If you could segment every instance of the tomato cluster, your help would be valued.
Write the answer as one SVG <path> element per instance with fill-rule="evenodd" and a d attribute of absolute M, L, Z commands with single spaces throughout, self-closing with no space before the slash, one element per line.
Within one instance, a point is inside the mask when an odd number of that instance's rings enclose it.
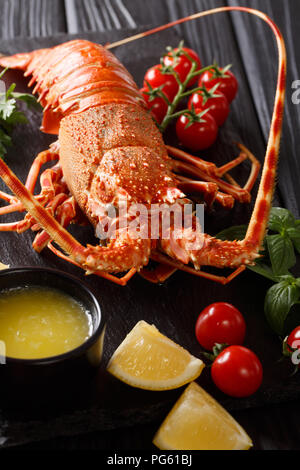
<path fill-rule="evenodd" d="M 233 305 L 223 302 L 219 302 L 210 305 L 203 310 L 199 316 L 197 321 L 195 330 L 197 339 L 201 346 L 210 351 L 216 352 L 211 368 L 211 376 L 213 381 L 220 390 L 229 395 L 235 397 L 244 397 L 249 396 L 256 392 L 262 383 L 263 371 L 261 363 L 257 356 L 249 349 L 241 346 L 245 338 L 246 326 L 245 321 L 241 313 Z"/>
<path fill-rule="evenodd" d="M 162 58 L 161 63 L 148 69 L 144 78 L 144 85 L 141 92 L 158 125 L 164 123 L 170 109 L 174 102 L 179 103 L 182 94 L 189 97 L 187 109 L 176 113 L 176 133 L 179 140 L 184 146 L 194 151 L 204 150 L 212 145 L 217 137 L 219 127 L 224 124 L 229 114 L 230 106 L 238 91 L 238 83 L 233 73 L 229 71 L 229 67 L 221 68 L 216 65 L 212 65 L 201 73 L 202 64 L 198 54 L 191 49 L 181 46 L 171 50 Z M 196 85 L 195 91 L 180 93 L 180 83 L 186 88 Z"/>

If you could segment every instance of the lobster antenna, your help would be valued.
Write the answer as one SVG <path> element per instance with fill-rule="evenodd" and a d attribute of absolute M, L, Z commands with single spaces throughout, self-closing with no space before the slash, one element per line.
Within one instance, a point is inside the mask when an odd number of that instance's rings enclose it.
<path fill-rule="evenodd" d="M 272 204 L 275 182 L 281 136 L 284 106 L 286 74 L 286 50 L 284 40 L 280 31 L 276 24 L 264 13 L 258 10 L 245 7 L 220 7 L 191 15 L 160 26 L 107 45 L 106 48 L 111 49 L 125 44 L 151 35 L 172 27 L 179 24 L 203 17 L 219 13 L 235 11 L 244 12 L 258 17 L 268 24 L 275 36 L 276 40 L 279 58 L 277 83 L 274 107 L 272 117 L 265 158 L 265 162 L 255 204 L 246 235 L 245 241 L 256 247 L 260 247 L 263 241 L 265 234 Z"/>

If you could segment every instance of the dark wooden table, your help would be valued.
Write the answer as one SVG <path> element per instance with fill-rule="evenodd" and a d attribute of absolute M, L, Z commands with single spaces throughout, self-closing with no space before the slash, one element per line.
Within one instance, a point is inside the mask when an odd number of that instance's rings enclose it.
<path fill-rule="evenodd" d="M 196 12 L 201 10 L 224 5 L 242 5 L 261 9 L 270 15 L 278 24 L 286 39 L 289 60 L 287 90 L 287 107 L 278 184 L 278 202 L 293 211 L 296 216 L 300 216 L 300 161 L 298 157 L 300 139 L 298 133 L 300 121 L 300 107 L 292 103 L 292 82 L 300 78 L 298 67 L 300 63 L 300 50 L 296 47 L 300 25 L 300 0 L 117 0 L 0 0 L 0 35 L 2 39 L 12 39 L 16 37 L 29 37 L 50 36 L 65 32 L 79 34 L 84 31 L 103 31 L 141 26 L 159 25 Z M 200 42 L 195 24 L 191 23 L 178 30 L 185 38 L 187 43 L 198 50 L 206 49 L 206 54 L 217 58 L 219 48 L 232 48 L 240 55 L 253 104 L 253 108 L 259 121 L 261 134 L 257 137 L 257 141 L 266 141 L 272 107 L 273 93 L 272 83 L 268 86 L 267 78 L 276 76 L 276 64 L 273 41 L 270 36 L 265 34 L 265 26 L 260 22 L 239 14 L 235 14 L 228 18 L 226 31 L 218 29 L 217 20 L 212 23 L 212 28 L 208 29 L 207 44 Z M 256 449 L 300 449 L 300 434 L 299 427 L 300 405 L 297 401 L 274 406 L 236 412 L 234 415 L 247 430 L 254 440 Z M 60 438 L 24 446 L 25 449 L 95 449 L 108 450 L 151 449 L 151 441 L 159 423 L 149 425 L 72 437 Z M 247 109 L 239 111 L 247 113 Z"/>

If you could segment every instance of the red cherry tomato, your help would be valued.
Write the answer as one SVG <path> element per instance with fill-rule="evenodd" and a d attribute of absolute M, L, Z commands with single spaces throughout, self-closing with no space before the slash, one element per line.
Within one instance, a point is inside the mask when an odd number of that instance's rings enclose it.
<path fill-rule="evenodd" d="M 204 96 L 201 92 L 197 92 L 192 94 L 188 102 L 188 108 L 192 110 L 192 107 L 203 110 L 208 109 L 211 116 L 213 116 L 218 126 L 220 126 L 224 124 L 229 114 L 230 109 L 228 101 L 226 97 L 223 93 L 216 91 L 215 97 L 208 98 L 204 104 Z"/>
<path fill-rule="evenodd" d="M 300 326 L 298 326 L 290 333 L 287 340 L 287 344 L 289 345 L 291 349 L 300 349 Z"/>
<path fill-rule="evenodd" d="M 157 88 L 164 85 L 162 90 L 172 101 L 178 91 L 179 87 L 174 76 L 170 74 L 163 74 L 161 71 L 162 67 L 160 64 L 154 66 L 147 70 L 144 79 L 144 87 L 148 87 L 147 83 L 149 83 L 152 88 Z"/>
<path fill-rule="evenodd" d="M 217 302 L 206 307 L 200 314 L 196 323 L 195 331 L 197 339 L 201 346 L 208 350 L 212 350 L 216 343 L 232 345 L 239 345 L 243 343 L 245 337 L 246 327 L 245 321 L 239 310 L 229 303 Z"/>
<path fill-rule="evenodd" d="M 291 350 L 292 351 L 296 349 L 300 349 L 300 326 L 298 326 L 290 333 L 287 339 L 287 343 Z"/>
<path fill-rule="evenodd" d="M 149 96 L 146 92 L 148 92 L 148 89 L 149 88 L 145 87 L 140 90 L 147 104 L 147 106 L 151 111 L 152 114 L 156 121 L 160 124 L 163 120 L 167 112 L 168 106 L 166 102 L 163 98 L 159 97 L 155 97 L 154 99 L 150 101 L 150 97 Z"/>
<path fill-rule="evenodd" d="M 300 326 L 298 326 L 290 333 L 286 341 L 288 347 L 289 353 L 292 358 L 293 363 L 300 368 L 299 360 L 300 358 Z M 295 358 L 294 356 L 294 351 L 297 351 L 296 356 Z M 298 362 L 294 362 L 295 359 Z"/>
<path fill-rule="evenodd" d="M 182 52 L 180 55 L 180 49 L 174 48 L 172 56 L 172 52 L 170 52 L 164 57 L 163 61 L 166 66 L 173 66 L 175 60 L 176 64 L 174 69 L 177 73 L 182 83 L 186 80 L 188 74 L 192 66 L 192 61 L 186 56 Z M 202 65 L 199 57 L 196 52 L 189 48 L 183 47 L 181 50 L 187 53 L 197 64 L 195 71 L 201 69 Z M 194 85 L 197 81 L 198 77 L 196 77 L 189 79 L 188 86 Z"/>
<path fill-rule="evenodd" d="M 215 384 L 221 391 L 230 396 L 237 397 L 246 397 L 251 395 L 256 392 L 262 383 L 263 371 L 261 363 L 255 353 L 248 349 L 242 346 L 229 346 L 220 353 L 212 364 L 211 371 L 211 377 Z"/>
<path fill-rule="evenodd" d="M 229 103 L 231 103 L 235 97 L 237 93 L 238 89 L 238 83 L 236 78 L 233 73 L 229 70 L 225 72 L 224 76 L 216 76 L 214 69 L 203 72 L 199 79 L 199 86 L 205 86 L 209 91 L 219 82 L 219 87 L 217 88 L 217 92 L 222 92 L 226 97 Z M 223 69 L 219 69 L 221 74 Z"/>
<path fill-rule="evenodd" d="M 184 146 L 191 150 L 196 151 L 205 149 L 211 146 L 215 141 L 217 137 L 218 133 L 218 127 L 214 118 L 207 112 L 201 119 L 202 122 L 193 122 L 190 126 L 186 127 L 189 122 L 189 118 L 185 115 L 181 115 L 178 119 L 176 123 L 176 133 L 178 138 Z M 196 113 L 202 110 L 195 110 Z"/>

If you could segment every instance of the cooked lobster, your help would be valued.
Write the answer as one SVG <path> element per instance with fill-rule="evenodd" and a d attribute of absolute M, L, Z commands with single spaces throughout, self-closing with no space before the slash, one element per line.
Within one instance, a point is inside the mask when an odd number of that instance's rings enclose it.
<path fill-rule="evenodd" d="M 281 33 L 273 22 L 261 12 L 244 8 L 227 7 L 199 13 L 123 41 L 130 41 L 184 21 L 219 12 L 234 10 L 246 11 L 260 17 L 270 25 L 276 36 L 279 52 L 279 73 L 273 118 L 261 180 L 253 212 L 245 239 L 241 241 L 222 241 L 203 233 L 199 247 L 190 248 L 190 242 L 197 230 L 198 222 L 192 217 L 187 236 L 175 237 L 172 224 L 168 238 L 153 239 L 149 236 L 137 238 L 132 236 L 130 230 L 119 228 L 118 212 L 115 219 L 116 236 L 103 245 L 83 247 L 65 228 L 84 214 L 96 229 L 106 216 L 107 205 L 117 206 L 126 202 L 128 209 L 134 204 L 141 203 L 148 207 L 152 204 L 172 204 L 178 202 L 182 208 L 188 201 L 184 192 L 191 188 L 202 193 L 208 205 L 216 201 L 229 208 L 235 200 L 249 203 L 251 190 L 259 169 L 256 159 L 242 145 L 240 157 L 220 168 L 164 144 L 162 137 L 154 122 L 132 77 L 108 48 L 83 40 L 74 40 L 55 47 L 0 58 L 0 66 L 23 69 L 26 76 L 32 76 L 29 86 L 37 82 L 33 92 L 38 93 L 44 112 L 41 130 L 47 133 L 58 134 L 58 141 L 35 159 L 24 186 L 0 158 L 0 176 L 15 196 L 1 192 L 0 196 L 11 204 L 0 209 L 1 214 L 16 211 L 28 211 L 23 221 L 10 224 L 1 224 L 0 230 L 14 230 L 21 232 L 30 228 L 38 231 L 33 246 L 38 251 L 47 246 L 59 256 L 81 267 L 88 273 L 94 273 L 124 285 L 137 270 L 151 281 L 162 281 L 179 268 L 224 283 L 228 282 L 258 257 L 266 229 L 274 189 L 283 115 L 286 68 L 286 53 Z M 222 178 L 246 157 L 252 161 L 252 171 L 246 186 L 242 189 L 228 176 L 229 182 Z M 201 271 L 202 266 L 238 268 L 230 277 L 217 276 Z M 52 167 L 41 174 L 41 193 L 34 196 L 34 188 L 42 165 L 50 160 L 57 163 Z M 160 263 L 154 272 L 144 269 L 150 258 Z M 114 274 L 127 272 L 122 278 Z M 53 244 L 53 240 L 63 251 L 58 250 Z M 189 174 L 193 179 L 178 174 Z"/>

